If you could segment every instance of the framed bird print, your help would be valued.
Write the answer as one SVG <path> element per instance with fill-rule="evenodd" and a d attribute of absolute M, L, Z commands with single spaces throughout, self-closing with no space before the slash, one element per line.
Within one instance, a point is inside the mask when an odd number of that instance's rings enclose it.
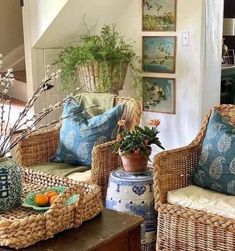
<path fill-rule="evenodd" d="M 142 0 L 142 30 L 145 31 L 176 31 L 176 1 L 178 0 Z"/>
<path fill-rule="evenodd" d="M 171 78 L 163 78 L 147 77 L 143 77 L 144 89 L 143 106 L 143 110 L 146 111 L 164 113 L 175 114 L 175 102 L 176 104 L 175 97 L 175 79 Z"/>
<path fill-rule="evenodd" d="M 144 35 L 142 45 L 143 43 L 142 67 L 144 72 L 170 73 L 175 73 L 175 69 L 176 47 L 176 37 L 174 36 L 145 36 Z"/>

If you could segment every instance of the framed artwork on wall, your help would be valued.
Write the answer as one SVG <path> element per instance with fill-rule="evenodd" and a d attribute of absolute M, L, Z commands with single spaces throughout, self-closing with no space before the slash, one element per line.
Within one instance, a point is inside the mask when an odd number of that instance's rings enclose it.
<path fill-rule="evenodd" d="M 176 104 L 175 95 L 175 79 L 171 78 L 163 78 L 147 77 L 143 77 L 144 90 L 143 105 L 143 110 L 146 111 L 156 112 L 163 113 L 175 114 L 175 102 Z"/>
<path fill-rule="evenodd" d="M 145 31 L 176 31 L 176 0 L 142 0 L 142 30 Z"/>
<path fill-rule="evenodd" d="M 144 36 L 143 39 L 142 43 L 143 47 L 142 52 L 142 67 L 144 72 L 170 73 L 175 73 L 176 48 L 176 36 Z"/>

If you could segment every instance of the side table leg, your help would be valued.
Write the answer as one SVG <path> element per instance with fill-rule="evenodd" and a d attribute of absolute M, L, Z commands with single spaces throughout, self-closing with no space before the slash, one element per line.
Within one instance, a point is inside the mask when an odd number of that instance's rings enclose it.
<path fill-rule="evenodd" d="M 129 232 L 129 251 L 141 251 L 141 226 L 139 226 Z"/>

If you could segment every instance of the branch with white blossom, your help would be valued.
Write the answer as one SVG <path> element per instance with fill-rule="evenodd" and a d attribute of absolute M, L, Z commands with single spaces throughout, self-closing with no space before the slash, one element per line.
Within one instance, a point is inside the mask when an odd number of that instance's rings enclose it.
<path fill-rule="evenodd" d="M 6 152 L 10 151 L 13 148 L 22 140 L 24 139 L 31 134 L 35 132 L 44 129 L 42 128 L 47 128 L 53 125 L 58 124 L 63 120 L 67 118 L 69 118 L 73 116 L 81 113 L 81 112 L 81 111 L 77 111 L 79 112 L 74 112 L 68 115 L 61 117 L 57 120 L 53 120 L 53 121 L 48 123 L 44 125 L 40 125 L 37 129 L 32 130 L 33 128 L 34 127 L 29 127 L 26 129 L 24 129 L 20 136 L 14 140 L 11 144 L 6 150 Z M 103 109 L 98 105 L 92 105 L 82 109 L 84 110 L 82 111 L 82 113 L 83 113 L 87 110 L 91 108 L 97 107 L 95 108 Z"/>
<path fill-rule="evenodd" d="M 45 125 L 40 126 L 36 129 L 36 125 L 51 112 L 57 109 L 62 106 L 65 102 L 78 93 L 83 87 L 79 87 L 71 94 L 55 104 L 43 109 L 39 112 L 35 114 L 28 118 L 28 113 L 42 93 L 54 87 L 54 83 L 58 78 L 61 70 L 59 70 L 50 74 L 50 70 L 48 66 L 47 68 L 45 77 L 35 91 L 32 96 L 26 104 L 23 110 L 19 114 L 15 122 L 11 128 L 9 128 L 10 117 L 12 109 L 11 98 L 11 89 L 14 85 L 15 80 L 13 72 L 13 69 L 9 69 L 4 76 L 0 73 L 0 131 L 0 157 L 2 157 L 18 143 L 25 138 L 34 131 L 47 127 L 56 123 L 60 122 L 63 118 L 59 118 L 58 120 L 50 122 Z M 14 134 L 21 130 L 20 136 L 13 140 Z M 0 71 L 3 64 L 2 60 L 3 56 L 0 53 Z M 6 105 L 8 109 L 6 114 Z"/>

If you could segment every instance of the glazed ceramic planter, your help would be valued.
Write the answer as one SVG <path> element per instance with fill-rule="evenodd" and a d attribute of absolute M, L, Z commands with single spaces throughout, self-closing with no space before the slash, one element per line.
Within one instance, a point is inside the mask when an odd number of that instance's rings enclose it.
<path fill-rule="evenodd" d="M 21 176 L 21 170 L 19 166 L 11 159 L 3 157 L 4 158 L 0 158 L 0 212 L 3 212 L 8 211 L 13 208 L 18 206 L 20 204 L 22 187 Z"/>
<path fill-rule="evenodd" d="M 121 169 L 117 169 L 112 171 L 109 178 L 109 183 L 107 191 L 106 202 L 106 207 L 115 210 L 125 212 L 130 212 L 139 215 L 145 219 L 141 226 L 141 237 L 142 251 L 151 251 L 155 250 L 156 246 L 155 240 L 156 242 L 157 220 L 157 213 L 154 208 L 153 183 L 152 170 L 148 169 L 147 171 L 140 174 L 136 174 L 128 173 Z"/>

